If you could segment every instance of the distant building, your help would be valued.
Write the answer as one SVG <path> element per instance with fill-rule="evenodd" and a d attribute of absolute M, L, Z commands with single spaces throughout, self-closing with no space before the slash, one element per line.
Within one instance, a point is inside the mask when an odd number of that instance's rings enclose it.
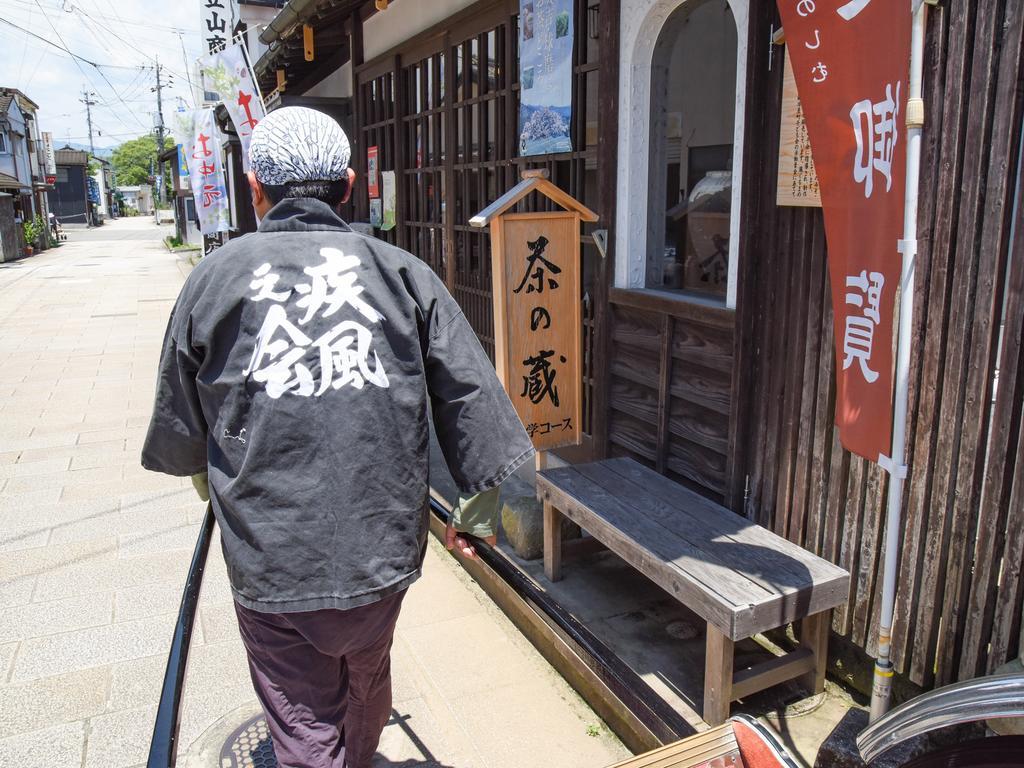
<path fill-rule="evenodd" d="M 15 92 L 0 88 L 0 192 L 5 192 L 11 195 L 13 200 L 15 220 L 18 224 L 36 215 L 32 194 L 33 188 L 32 168 L 29 144 L 29 120 L 20 105 Z"/>
<path fill-rule="evenodd" d="M 56 182 L 53 189 L 49 193 L 49 202 L 51 210 L 64 225 L 94 225 L 93 203 L 89 199 L 88 171 L 89 157 L 88 152 L 73 149 L 66 147 L 56 150 Z"/>
<path fill-rule="evenodd" d="M 38 105 L 17 89 L 0 87 L 0 192 L 10 195 L 18 237 L 21 238 L 20 226 L 24 221 L 40 217 L 46 221 L 49 210 L 46 193 L 50 187 L 47 181 L 47 164 L 44 144 L 37 120 Z"/>
<path fill-rule="evenodd" d="M 121 195 L 124 207 L 129 207 L 141 214 L 147 215 L 153 213 L 153 193 L 151 185 L 137 185 L 135 186 L 118 186 L 115 191 Z"/>

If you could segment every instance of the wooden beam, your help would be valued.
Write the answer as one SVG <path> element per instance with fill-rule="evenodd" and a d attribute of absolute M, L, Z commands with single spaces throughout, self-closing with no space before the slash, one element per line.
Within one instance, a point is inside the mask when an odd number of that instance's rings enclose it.
<path fill-rule="evenodd" d="M 730 704 L 733 698 L 733 674 L 734 642 L 710 623 L 707 626 L 703 720 L 712 726 L 721 725 L 729 718 Z"/>
<path fill-rule="evenodd" d="M 813 671 L 815 666 L 814 654 L 807 648 L 799 648 L 791 652 L 737 672 L 733 675 L 732 694 L 733 700 L 739 700 L 763 690 Z"/>
<path fill-rule="evenodd" d="M 805 651 L 811 656 L 812 665 L 800 679 L 801 685 L 813 694 L 821 693 L 824 689 L 825 675 L 828 661 L 827 654 L 832 611 L 828 610 L 809 616 L 801 621 L 800 632 L 801 651 Z"/>
<path fill-rule="evenodd" d="M 543 552 L 545 573 L 549 581 L 554 582 L 558 581 L 562 578 L 561 567 L 562 553 L 561 549 L 562 539 L 562 514 L 546 499 L 543 503 Z"/>

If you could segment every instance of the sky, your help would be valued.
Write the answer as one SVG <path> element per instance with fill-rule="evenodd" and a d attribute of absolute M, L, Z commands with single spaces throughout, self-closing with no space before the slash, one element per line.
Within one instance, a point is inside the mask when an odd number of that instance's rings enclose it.
<path fill-rule="evenodd" d="M 95 147 L 108 148 L 151 131 L 156 121 L 155 64 L 158 59 L 162 69 L 161 80 L 172 85 L 163 89 L 163 116 L 167 125 L 180 97 L 191 107 L 192 95 L 186 72 L 186 60 L 191 68 L 199 54 L 200 6 L 198 0 L 0 0 L 0 86 L 18 88 L 39 106 L 40 131 L 51 131 L 56 148 L 69 142 L 88 145 L 88 133 L 83 90 L 88 90 L 96 104 L 92 108 Z M 67 54 L 64 48 L 82 58 L 77 60 Z M 34 37 L 11 24 L 39 36 Z"/>

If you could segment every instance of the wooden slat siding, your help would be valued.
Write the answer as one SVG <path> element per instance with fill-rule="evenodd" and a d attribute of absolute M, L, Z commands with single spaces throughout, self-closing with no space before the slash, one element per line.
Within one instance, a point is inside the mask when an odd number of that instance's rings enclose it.
<path fill-rule="evenodd" d="M 683 480 L 686 487 L 694 487 L 701 490 L 706 496 L 718 502 L 723 501 L 723 496 L 715 492 L 715 488 L 723 487 L 725 480 L 725 456 L 707 450 L 687 441 L 678 440 L 670 443 L 666 463 L 667 470 L 672 479 Z"/>
<path fill-rule="evenodd" d="M 1002 548 L 1006 517 L 1005 498 L 1008 491 L 1007 457 L 1012 441 L 1018 391 L 1012 376 L 1000 377 L 1009 386 L 999 386 L 992 409 L 987 454 L 976 468 L 979 520 L 970 588 L 964 590 L 960 602 L 963 627 L 959 634 L 957 679 L 963 679 L 982 674 L 986 666 L 987 644 L 982 642 L 991 630 L 991 596 L 998 593 L 998 568 L 994 567 L 997 554 Z M 1002 27 L 1007 36 L 1001 46 L 996 89 L 1002 108 L 996 112 L 991 141 L 990 169 L 981 244 L 982 253 L 990 250 L 997 266 L 1007 263 L 1010 228 L 1014 216 L 1013 205 L 1014 193 L 1019 197 L 1022 190 L 1014 160 L 1019 157 L 1020 132 L 1016 129 L 1021 112 L 1022 34 L 1024 27 L 1024 5 L 1008 2 Z M 1001 371 L 1017 371 L 1020 354 L 1021 329 L 1020 292 L 1022 282 L 1021 251 L 1016 251 L 1017 258 L 1010 259 L 1006 295 L 1002 295 L 1003 281 L 981 266 L 980 280 L 996 284 L 984 286 L 993 295 L 988 315 L 981 318 L 989 327 L 975 325 L 975 337 L 985 334 L 991 349 L 982 384 L 993 387 L 989 368 L 994 368 L 997 354 Z M 1001 351 L 996 349 L 1000 336 L 1000 321 L 1006 310 Z M 980 414 L 983 430 L 987 427 L 988 408 Z M 969 383 L 978 376 L 972 367 Z"/>
<path fill-rule="evenodd" d="M 858 456 L 851 456 L 846 490 L 844 495 L 845 509 L 841 538 L 841 547 L 838 560 L 839 565 L 851 574 L 850 590 L 847 600 L 834 611 L 833 624 L 842 635 L 850 634 L 852 618 L 852 609 L 856 596 L 857 583 L 856 578 L 858 571 L 860 549 L 859 545 L 864 498 L 866 461 Z"/>
<path fill-rule="evenodd" d="M 879 549 L 884 528 L 882 521 L 884 517 L 886 478 L 879 465 L 873 462 L 866 462 L 865 492 L 860 531 L 860 549 L 857 572 L 851 572 L 852 578 L 856 583 L 856 597 L 851 607 L 852 613 L 852 639 L 862 648 L 873 633 L 869 624 L 871 606 L 874 595 L 873 590 L 877 569 L 881 564 Z"/>
<path fill-rule="evenodd" d="M 602 0 L 598 7 L 599 17 L 599 36 L 603 52 L 599 62 L 598 87 L 598 156 L 606 161 L 598 163 L 597 175 L 599 226 L 610 231 L 616 215 L 617 196 L 620 186 L 617 182 L 618 162 L 619 34 L 620 9 L 619 0 Z M 612 312 L 608 298 L 614 275 L 615 254 L 613 237 L 608 237 L 606 257 L 600 260 L 596 276 L 594 302 L 595 308 L 595 329 L 593 351 L 596 376 L 593 405 L 594 421 L 593 434 L 597 458 L 603 458 L 607 455 L 609 390 L 610 378 L 606 371 L 611 350 L 610 333 Z"/>
<path fill-rule="evenodd" d="M 659 362 L 659 378 L 657 396 L 657 432 L 656 468 L 659 473 L 665 471 L 669 437 L 669 422 L 672 415 L 670 405 L 670 383 L 672 379 L 673 358 L 672 351 L 674 336 L 674 321 L 671 316 L 665 315 L 662 320 L 660 357 Z"/>
<path fill-rule="evenodd" d="M 811 477 L 814 461 L 812 446 L 815 434 L 816 401 L 819 393 L 817 389 L 818 357 L 820 350 L 822 295 L 820 281 L 821 267 L 824 257 L 823 244 L 817 234 L 812 215 L 804 218 L 804 224 L 807 229 L 807 241 L 808 257 L 805 268 L 808 286 L 804 327 L 803 369 L 801 373 L 801 386 L 795 387 L 803 396 L 798 403 L 796 447 L 796 457 L 793 475 L 792 498 L 785 537 L 814 551 L 813 546 L 808 547 L 806 540 Z"/>
<path fill-rule="evenodd" d="M 778 462 L 774 530 L 778 535 L 787 536 L 793 496 L 797 459 L 795 455 L 801 421 L 800 412 L 802 395 L 807 383 L 802 377 L 804 366 L 801 359 L 806 355 L 805 345 L 807 333 L 807 307 L 809 303 L 809 264 L 811 235 L 810 218 L 805 211 L 800 211 L 795 223 L 793 246 L 793 265 L 789 272 L 792 285 L 788 306 L 785 333 L 791 357 L 787 360 L 779 447 L 780 458 Z"/>
<path fill-rule="evenodd" d="M 995 524 L 991 514 L 999 511 L 980 507 L 979 502 L 985 462 L 993 458 L 984 451 L 988 442 L 994 367 L 999 330 L 1001 302 L 1005 276 L 1004 250 L 1009 230 L 1013 185 L 1007 182 L 1007 171 L 1014 176 L 1019 134 L 1012 128 L 1019 114 L 1019 94 L 1015 93 L 1020 72 L 1020 28 L 1017 24 L 1010 33 L 1018 40 L 1003 39 L 994 48 L 998 55 L 994 61 L 985 61 L 983 73 L 988 79 L 990 92 L 990 119 L 983 161 L 984 191 L 979 202 L 975 235 L 976 240 L 971 244 L 977 270 L 973 313 L 967 340 L 965 399 L 956 475 L 951 544 L 956 544 L 943 601 L 943 623 L 940 629 L 937 678 L 940 683 L 953 682 L 961 653 L 965 628 L 963 621 L 967 606 L 974 550 L 960 543 L 975 540 L 980 527 Z M 1006 28 L 1005 6 L 994 3 L 992 29 L 995 41 Z"/>
<path fill-rule="evenodd" d="M 732 329 L 721 329 L 695 322 L 686 322 L 676 320 L 672 329 L 672 339 L 669 349 L 675 358 L 728 374 L 732 373 Z"/>
<path fill-rule="evenodd" d="M 999 624 L 1014 614 L 1012 607 L 1022 604 L 1015 585 L 1019 583 L 1020 565 L 1023 558 L 1024 505 L 1019 497 L 1013 497 L 1018 480 L 1022 475 L 1020 460 L 1024 453 L 1019 442 L 1024 436 L 1024 425 L 1019 418 L 1024 400 L 1024 357 L 1020 349 L 1024 332 L 1024 259 L 1019 257 L 1024 251 L 1024 205 L 1018 205 L 1015 214 L 1014 240 L 1011 245 L 1012 258 L 1006 297 L 1006 321 L 1000 359 L 1001 381 L 992 418 L 1001 442 L 1004 437 L 1002 431 L 1013 422 L 1018 437 L 1007 436 L 1009 454 L 1003 459 L 1001 471 L 996 472 L 993 461 L 987 478 L 982 505 L 997 504 L 1007 507 L 1005 517 L 994 529 L 991 538 L 979 537 L 976 577 L 974 581 L 965 649 L 981 647 L 986 637 L 991 639 L 991 648 L 987 658 L 980 655 L 974 668 L 981 674 L 993 671 L 1006 656 L 1006 627 Z M 1017 200 L 1024 194 L 1024 174 L 1017 180 Z M 1001 554 L 1003 565 L 1002 574 L 994 563 Z M 1013 386 L 1009 386 L 1011 372 L 1017 378 Z M 1012 609 L 999 611 L 1000 604 Z M 977 616 L 978 605 L 985 606 Z M 980 620 L 978 629 L 973 624 Z M 977 636 L 970 633 L 979 629 Z M 1013 627 L 1021 626 L 1018 620 Z"/>
<path fill-rule="evenodd" d="M 728 375 L 721 372 L 713 371 L 688 362 L 685 370 L 674 376 L 670 382 L 671 397 L 682 400 L 704 409 L 728 416 L 730 409 L 729 387 L 730 383 Z M 658 386 L 655 374 L 658 369 L 658 358 L 646 350 L 622 345 L 618 349 L 609 369 L 612 376 L 625 379 L 652 386 Z"/>
<path fill-rule="evenodd" d="M 667 441 L 674 443 L 679 439 L 691 442 L 702 448 L 721 455 L 724 459 L 728 449 L 728 421 L 719 414 L 693 405 L 685 401 L 670 398 L 666 403 L 667 407 L 666 431 L 664 435 Z"/>
<path fill-rule="evenodd" d="M 819 555 L 823 555 L 824 518 L 826 513 L 828 489 L 827 481 L 831 457 L 834 405 L 834 394 L 832 382 L 832 373 L 834 361 L 830 286 L 824 266 L 825 254 L 824 231 L 818 212 L 814 215 L 816 259 L 811 269 L 818 275 L 815 284 L 816 294 L 812 293 L 812 313 L 817 306 L 817 316 L 821 324 L 817 340 L 819 348 L 809 350 L 817 363 L 813 404 L 814 410 L 814 424 L 811 465 L 806 517 L 807 532 L 804 541 L 804 547 Z"/>
<path fill-rule="evenodd" d="M 611 319 L 613 355 L 609 376 L 610 411 L 628 414 L 654 426 L 655 441 L 650 451 L 638 454 L 646 458 L 653 458 L 657 469 L 699 484 L 713 497 L 722 498 L 725 492 L 729 426 L 728 390 L 731 374 L 732 329 L 717 324 L 721 321 L 717 313 L 709 317 L 716 325 L 689 321 L 668 315 L 636 310 L 628 306 L 614 306 Z M 716 386 L 720 395 L 716 407 L 704 407 L 700 393 L 702 387 L 713 398 Z M 658 372 L 657 379 L 644 373 L 645 369 Z M 624 448 L 626 443 L 616 440 Z"/>
<path fill-rule="evenodd" d="M 736 512 L 747 516 L 746 493 L 755 422 L 753 418 L 757 397 L 750 384 L 759 362 L 760 347 L 747 342 L 756 336 L 758 326 L 757 299 L 760 287 L 756 274 L 756 256 L 771 239 L 770 234 L 774 225 L 773 167 L 771 163 L 763 162 L 763 146 L 777 146 L 779 125 L 774 118 L 781 102 L 781 66 L 766 73 L 764 64 L 773 45 L 762 31 L 778 25 L 776 5 L 770 2 L 749 3 L 746 81 L 750 87 L 763 77 L 767 82 L 748 88 L 742 117 L 748 135 L 762 137 L 765 142 L 744 141 L 742 164 L 744 179 L 740 193 L 739 230 L 736 306 L 734 314 L 733 367 L 730 404 L 730 444 L 727 459 L 727 491 L 724 505 Z"/>
<path fill-rule="evenodd" d="M 764 331 L 768 344 L 775 348 L 775 355 L 767 360 L 765 397 L 766 401 L 764 449 L 760 482 L 752 487 L 758 489 L 757 501 L 760 508 L 760 524 L 774 530 L 776 508 L 774 492 L 777 480 L 777 467 L 786 376 L 791 361 L 788 340 L 780 345 L 777 340 L 783 337 L 783 332 L 793 286 L 790 279 L 776 279 L 776 293 L 766 315 Z M 776 275 L 792 277 L 794 224 L 798 212 L 790 208 L 780 215 L 779 244 L 773 258 Z"/>
<path fill-rule="evenodd" d="M 992 44 L 977 44 L 973 47 L 967 108 L 967 142 L 964 153 L 964 174 L 961 181 L 962 197 L 958 212 L 952 285 L 953 295 L 947 327 L 951 338 L 943 370 L 945 380 L 940 409 L 932 506 L 933 514 L 928 536 L 937 544 L 941 557 L 926 559 L 919 602 L 919 614 L 923 620 L 918 623 L 912 672 L 930 686 L 936 672 L 925 650 L 936 645 L 947 591 L 954 602 L 957 598 L 963 573 L 960 542 L 969 534 L 971 511 L 953 503 L 957 487 L 957 467 L 961 445 L 960 441 L 970 353 L 967 346 L 975 303 L 975 293 L 979 257 L 986 258 L 977 251 L 987 163 L 986 159 L 993 95 L 988 83 L 996 53 Z M 996 11 L 1000 0 L 982 0 L 975 4 L 974 40 L 995 41 L 999 16 Z M 938 680 L 946 679 L 940 668 Z"/>
<path fill-rule="evenodd" d="M 943 370 L 946 336 L 945 325 L 948 314 L 952 245 L 960 196 L 961 161 L 965 136 L 966 113 L 963 107 L 967 84 L 970 9 L 967 4 L 959 3 L 952 6 L 930 9 L 925 68 L 927 127 L 922 138 L 925 151 L 922 158 L 922 201 L 932 216 L 921 218 L 919 248 L 929 268 L 926 297 L 917 304 L 915 315 L 927 320 L 928 331 L 915 336 L 920 356 L 916 386 L 915 430 L 904 520 L 905 533 L 891 651 L 899 672 L 909 672 L 918 618 L 918 599 L 925 558 L 930 550 L 928 531 L 938 409 L 944 382 Z"/>
<path fill-rule="evenodd" d="M 993 608 L 992 631 L 990 637 L 990 651 L 985 672 L 992 673 L 1010 658 L 1013 652 L 1024 640 L 1020 635 L 1022 605 L 1024 601 L 1024 535 L 1020 535 L 1024 527 L 1024 470 L 1019 459 L 1014 469 L 1008 508 L 1009 512 L 1006 526 L 1005 547 L 1003 551 L 999 598 Z M 1024 457 L 1024 427 L 1018 433 L 1016 452 L 1017 457 Z M 1018 410 L 1018 424 L 1024 423 L 1021 412 Z M 1024 370 L 1019 368 L 1017 372 L 1019 378 L 1024 378 Z M 1018 242 L 1022 230 L 1018 229 Z"/>

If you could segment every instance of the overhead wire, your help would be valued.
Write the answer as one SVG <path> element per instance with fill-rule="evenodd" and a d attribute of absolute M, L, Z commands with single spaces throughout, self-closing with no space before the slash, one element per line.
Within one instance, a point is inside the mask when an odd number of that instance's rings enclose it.
<path fill-rule="evenodd" d="M 67 44 L 56 28 L 52 21 L 39 0 L 35 0 L 37 5 L 53 31 L 66 50 L 68 48 Z M 100 67 L 96 67 L 96 70 L 107 84 L 115 95 L 120 99 L 120 94 Z M 124 104 L 133 118 L 141 126 L 145 127 L 128 105 Z M 84 76 L 86 75 L 76 60 L 76 64 Z"/>

